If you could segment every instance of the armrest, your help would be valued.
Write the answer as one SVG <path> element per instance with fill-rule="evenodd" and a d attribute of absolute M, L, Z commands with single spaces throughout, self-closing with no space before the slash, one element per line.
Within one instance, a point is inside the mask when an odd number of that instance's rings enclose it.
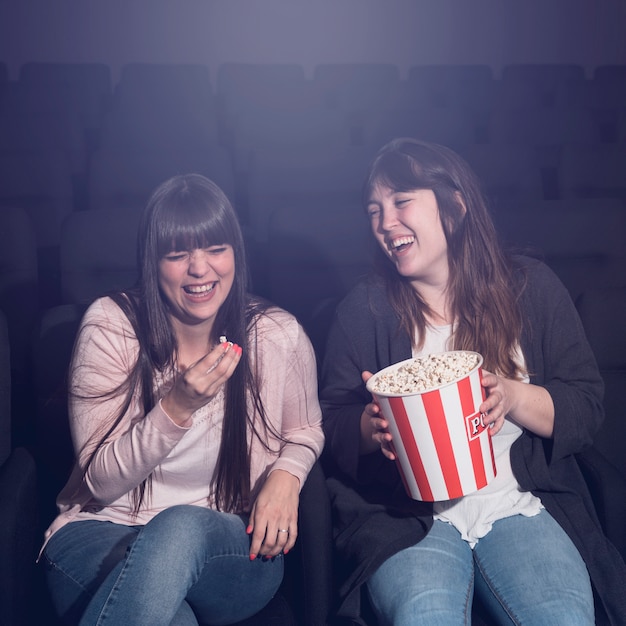
<path fill-rule="evenodd" d="M 304 626 L 317 626 L 324 625 L 328 622 L 333 595 L 332 532 L 331 506 L 324 473 L 318 460 L 312 468 L 301 493 L 299 517 L 301 566 L 303 579 L 302 586 L 304 593 Z"/>

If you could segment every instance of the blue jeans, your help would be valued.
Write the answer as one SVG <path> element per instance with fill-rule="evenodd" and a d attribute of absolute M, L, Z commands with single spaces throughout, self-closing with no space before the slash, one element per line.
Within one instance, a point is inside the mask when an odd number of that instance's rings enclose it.
<path fill-rule="evenodd" d="M 261 610 L 277 591 L 283 576 L 283 555 L 270 559 L 249 560 L 250 541 L 244 520 L 238 516 L 193 506 L 182 505 L 170 508 L 160 513 L 144 526 L 127 526 L 109 522 L 88 520 L 72 522 L 54 533 L 43 554 L 48 583 L 57 612 L 68 623 L 88 626 L 99 624 L 144 626 L 196 626 L 200 624 L 223 625 L 239 621 Z"/>
<path fill-rule="evenodd" d="M 370 600 L 382 626 L 441 625 L 470 624 L 473 598 L 475 592 L 497 623 L 551 626 L 591 626 L 595 623 L 593 595 L 587 569 L 579 553 L 567 535 L 546 510 L 533 517 L 514 516 L 497 521 L 489 532 L 472 550 L 452 525 L 436 520 L 429 534 L 421 542 L 394 555 L 382 564 L 368 582 Z"/>

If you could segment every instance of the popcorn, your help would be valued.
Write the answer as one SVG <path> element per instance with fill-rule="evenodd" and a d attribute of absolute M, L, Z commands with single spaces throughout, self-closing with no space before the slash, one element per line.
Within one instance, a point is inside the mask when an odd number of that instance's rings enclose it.
<path fill-rule="evenodd" d="M 453 382 L 465 376 L 479 364 L 479 355 L 473 352 L 459 351 L 453 351 L 429 355 L 413 359 L 390 372 L 384 372 L 377 376 L 372 387 L 372 392 L 384 394 L 404 394 L 421 393 L 448 383 Z"/>

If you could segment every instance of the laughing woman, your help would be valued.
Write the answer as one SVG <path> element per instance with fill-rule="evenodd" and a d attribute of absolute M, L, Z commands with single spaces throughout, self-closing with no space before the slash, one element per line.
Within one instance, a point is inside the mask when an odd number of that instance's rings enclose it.
<path fill-rule="evenodd" d="M 60 513 L 47 532 L 43 558 L 56 611 L 66 623 L 157 626 L 236 623 L 260 610 L 273 596 L 283 577 L 283 555 L 292 548 L 297 538 L 299 492 L 323 446 L 314 354 L 309 340 L 292 315 L 248 296 L 243 238 L 229 200 L 215 184 L 200 175 L 184 175 L 167 180 L 154 192 L 143 214 L 138 237 L 140 277 L 136 288 L 94 301 L 86 313 L 77 337 L 70 372 L 70 423 L 77 460 L 72 476 L 58 498 Z"/>
<path fill-rule="evenodd" d="M 616 548 L 604 537 L 574 455 L 590 445 L 602 419 L 602 380 L 567 290 L 543 263 L 524 257 L 509 258 L 501 249 L 477 181 L 467 164 L 450 149 L 410 139 L 397 139 L 384 147 L 373 161 L 364 186 L 364 204 L 377 245 L 378 271 L 348 295 L 339 307 L 330 334 L 324 365 L 321 396 L 329 461 L 327 469 L 335 510 L 335 536 L 342 565 L 341 614 L 362 619 L 361 601 L 367 599 L 381 626 L 470 624 L 473 598 L 478 596 L 497 624 L 594 625 L 594 596 L 613 624 L 626 624 L 626 568 Z M 497 475 L 485 488 L 454 500 L 430 503 L 409 499 L 396 469 L 389 425 L 363 384 L 373 372 L 413 356 L 454 349 L 478 351 L 484 356 L 486 399 L 479 408 L 492 432 Z"/>

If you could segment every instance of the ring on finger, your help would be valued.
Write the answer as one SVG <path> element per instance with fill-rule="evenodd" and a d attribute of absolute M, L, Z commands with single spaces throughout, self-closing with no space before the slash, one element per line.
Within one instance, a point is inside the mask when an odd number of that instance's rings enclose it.
<path fill-rule="evenodd" d="M 287 533 L 290 531 L 287 529 L 278 529 L 278 532 L 281 533 Z"/>

